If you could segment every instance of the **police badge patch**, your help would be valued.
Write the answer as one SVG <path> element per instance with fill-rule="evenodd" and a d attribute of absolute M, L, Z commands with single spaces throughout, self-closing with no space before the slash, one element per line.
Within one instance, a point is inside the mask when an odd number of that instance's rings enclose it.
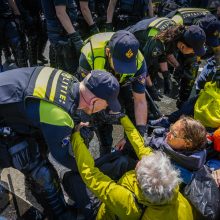
<path fill-rule="evenodd" d="M 139 75 L 141 76 L 137 76 L 137 79 L 140 84 L 145 85 L 145 76 L 143 75 Z"/>
<path fill-rule="evenodd" d="M 162 52 L 160 48 L 156 47 L 155 47 L 152 52 L 152 56 L 155 57 L 162 55 Z"/>

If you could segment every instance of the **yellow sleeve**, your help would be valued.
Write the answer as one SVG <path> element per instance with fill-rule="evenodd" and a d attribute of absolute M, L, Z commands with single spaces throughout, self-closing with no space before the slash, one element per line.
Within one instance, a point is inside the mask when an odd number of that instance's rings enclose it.
<path fill-rule="evenodd" d="M 144 156 L 148 155 L 153 152 L 152 151 L 150 147 L 145 147 L 144 143 L 144 139 L 143 138 L 137 130 L 133 124 L 127 116 L 126 116 L 122 118 L 121 119 L 121 123 L 124 128 L 126 134 L 131 144 L 132 145 L 139 160 Z"/>
<path fill-rule="evenodd" d="M 103 174 L 99 169 L 95 167 L 93 158 L 87 148 L 79 132 L 75 132 L 72 136 L 72 146 L 79 172 L 82 178 L 86 185 L 102 202 L 106 204 L 111 211 L 121 219 L 137 219 L 140 217 L 141 211 L 135 202 L 132 193 L 128 190 L 115 182 L 109 177 Z"/>

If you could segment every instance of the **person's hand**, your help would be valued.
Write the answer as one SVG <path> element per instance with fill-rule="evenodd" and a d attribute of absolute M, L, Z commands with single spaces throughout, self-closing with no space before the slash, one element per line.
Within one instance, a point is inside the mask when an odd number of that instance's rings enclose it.
<path fill-rule="evenodd" d="M 214 171 L 213 170 L 212 175 L 215 181 L 219 188 L 220 186 L 220 169 Z"/>
<path fill-rule="evenodd" d="M 69 39 L 68 40 L 69 44 L 75 48 L 77 55 L 78 56 L 79 56 L 81 52 L 81 48 L 83 47 L 83 40 L 82 40 L 80 35 L 79 32 L 75 32 L 73 33 L 68 35 Z"/>
<path fill-rule="evenodd" d="M 126 143 L 126 139 L 124 138 L 123 138 L 116 144 L 115 149 L 120 151 L 123 150 Z"/>
<path fill-rule="evenodd" d="M 163 73 L 164 83 L 164 94 L 169 94 L 171 92 L 172 88 L 172 83 L 170 75 L 170 74 L 168 71 Z"/>
<path fill-rule="evenodd" d="M 90 27 L 89 25 L 90 33 L 92 35 L 96 34 L 100 32 L 98 27 L 95 22 L 94 25 L 93 23 Z"/>
<path fill-rule="evenodd" d="M 147 137 L 148 135 L 148 129 L 147 125 L 136 125 L 137 130 L 138 130 L 142 137 Z"/>
<path fill-rule="evenodd" d="M 74 131 L 79 132 L 81 128 L 86 126 L 87 128 L 89 126 L 89 122 L 80 122 L 79 124 L 75 125 L 74 130 Z"/>
<path fill-rule="evenodd" d="M 86 145 L 88 146 L 90 142 L 93 138 L 94 137 L 94 133 L 89 126 L 89 122 L 83 123 L 85 122 L 80 122 L 79 124 L 75 126 L 74 130 L 78 132 L 80 132 L 81 137 L 83 138 Z"/>
<path fill-rule="evenodd" d="M 105 23 L 104 27 L 104 31 L 107 32 L 112 32 L 113 30 L 113 24 L 111 23 Z"/>
<path fill-rule="evenodd" d="M 160 94 L 158 92 L 154 85 L 151 86 L 147 87 L 147 90 L 151 96 L 154 101 L 161 101 L 161 99 L 159 99 L 164 97 Z"/>

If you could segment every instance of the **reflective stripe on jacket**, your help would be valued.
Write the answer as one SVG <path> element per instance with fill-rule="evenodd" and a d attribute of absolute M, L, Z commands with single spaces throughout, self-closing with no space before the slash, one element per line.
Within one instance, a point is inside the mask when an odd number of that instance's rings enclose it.
<path fill-rule="evenodd" d="M 92 70 L 105 70 L 107 59 L 105 50 L 109 41 L 114 33 L 115 32 L 108 32 L 106 33 L 100 33 L 92 36 L 86 40 L 86 44 L 85 45 L 82 49 L 81 51 L 85 56 Z M 122 84 L 126 82 L 128 78 L 132 78 L 135 77 L 135 73 L 125 74 L 127 73 L 123 74 L 120 74 L 120 76 L 119 83 Z M 139 70 L 142 66 L 144 59 L 144 58 L 140 51 L 138 51 L 137 58 L 136 57 L 137 63 L 137 70 Z"/>
<path fill-rule="evenodd" d="M 78 83 L 77 79 L 71 75 L 61 70 L 56 69 L 48 67 L 37 67 L 33 68 L 22 68 L 15 70 L 5 72 L 1 73 L 0 92 L 0 104 L 6 104 L 10 103 L 21 102 L 29 97 L 47 101 L 56 105 L 63 109 L 71 115 L 73 115 L 74 98 L 71 91 L 72 85 L 74 83 Z"/>
<path fill-rule="evenodd" d="M 181 24 L 189 26 L 195 24 L 198 20 L 199 19 L 204 17 L 206 15 L 211 13 L 208 10 L 200 8 L 181 8 L 177 10 L 176 11 L 176 12 L 172 19 L 174 21 L 178 24 Z"/>

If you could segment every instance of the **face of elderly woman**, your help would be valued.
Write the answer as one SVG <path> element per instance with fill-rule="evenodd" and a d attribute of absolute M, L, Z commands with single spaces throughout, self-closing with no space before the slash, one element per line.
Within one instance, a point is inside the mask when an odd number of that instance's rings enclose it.
<path fill-rule="evenodd" d="M 183 131 L 184 125 L 185 124 L 181 123 L 181 120 L 178 120 L 177 122 L 170 126 L 170 129 L 168 133 L 167 132 L 166 140 L 167 144 L 169 144 L 173 149 L 178 150 L 190 149 L 192 146 L 192 142 L 186 139 L 185 135 Z"/>

